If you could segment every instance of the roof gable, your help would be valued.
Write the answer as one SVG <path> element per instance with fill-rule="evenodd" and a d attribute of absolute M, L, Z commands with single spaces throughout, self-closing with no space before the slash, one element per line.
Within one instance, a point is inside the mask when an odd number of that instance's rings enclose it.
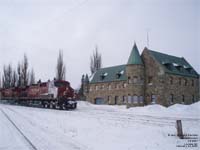
<path fill-rule="evenodd" d="M 125 72 L 126 65 L 122 65 L 118 66 L 115 66 L 106 68 L 102 68 L 97 71 L 94 75 L 90 83 L 96 83 L 107 82 L 118 81 L 127 80 L 127 78 Z"/>
<path fill-rule="evenodd" d="M 182 57 L 178 57 L 162 53 L 150 50 L 148 50 L 150 54 L 151 55 L 159 62 L 164 69 L 166 73 L 169 73 L 178 75 L 194 77 L 198 77 L 198 75 L 197 73 L 191 65 Z"/>
<path fill-rule="evenodd" d="M 133 47 L 130 55 L 127 63 L 128 65 L 133 64 L 143 64 L 142 60 L 139 53 L 138 49 L 136 45 L 136 42 Z"/>

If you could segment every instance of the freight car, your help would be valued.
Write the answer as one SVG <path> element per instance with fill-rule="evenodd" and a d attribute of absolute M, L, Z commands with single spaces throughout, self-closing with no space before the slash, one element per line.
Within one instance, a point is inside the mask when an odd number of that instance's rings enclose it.
<path fill-rule="evenodd" d="M 36 84 L 24 87 L 17 87 L 5 89 L 0 89 L 1 100 L 5 100 L 18 104 L 31 105 L 36 104 L 36 103 L 45 108 L 49 108 L 68 109 L 74 109 L 77 107 L 76 96 L 76 95 L 73 88 L 71 87 L 69 82 L 68 81 L 60 80 L 52 80 L 54 81 L 42 82 L 44 83 L 39 82 Z"/>

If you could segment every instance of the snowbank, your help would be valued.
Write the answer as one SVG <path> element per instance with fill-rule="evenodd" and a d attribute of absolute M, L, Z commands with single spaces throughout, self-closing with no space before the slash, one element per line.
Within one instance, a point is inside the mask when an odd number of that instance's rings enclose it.
<path fill-rule="evenodd" d="M 176 104 L 173 105 L 169 107 L 165 107 L 161 105 L 156 104 L 154 105 L 149 105 L 141 107 L 132 107 L 128 109 L 127 110 L 125 105 L 95 105 L 88 102 L 83 101 L 79 101 L 78 103 L 78 107 L 82 108 L 84 107 L 88 107 L 88 106 L 92 109 L 99 109 L 117 111 L 123 111 L 128 113 L 137 114 L 149 115 L 158 116 L 175 117 L 179 117 L 196 118 L 200 118 L 200 102 L 196 102 L 196 103 L 190 105 Z"/>

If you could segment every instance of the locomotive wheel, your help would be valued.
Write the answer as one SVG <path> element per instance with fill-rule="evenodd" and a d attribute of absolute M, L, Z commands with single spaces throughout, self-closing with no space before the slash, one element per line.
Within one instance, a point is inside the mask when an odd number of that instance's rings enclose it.
<path fill-rule="evenodd" d="M 50 103 L 50 107 L 51 109 L 55 109 L 57 107 L 52 103 Z"/>
<path fill-rule="evenodd" d="M 63 104 L 59 105 L 59 110 L 63 110 L 63 105 L 61 105 Z"/>
<path fill-rule="evenodd" d="M 50 109 L 53 109 L 53 105 L 54 104 L 50 103 Z"/>

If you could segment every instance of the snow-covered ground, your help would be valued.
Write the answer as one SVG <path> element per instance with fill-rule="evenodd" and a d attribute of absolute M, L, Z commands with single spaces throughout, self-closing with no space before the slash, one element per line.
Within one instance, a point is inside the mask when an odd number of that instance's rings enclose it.
<path fill-rule="evenodd" d="M 24 150 L 28 149 L 47 150 L 137 150 L 173 150 L 192 149 L 196 150 L 200 148 L 200 102 L 190 105 L 183 105 L 177 104 L 168 108 L 158 105 L 153 105 L 142 107 L 137 107 L 128 109 L 124 106 L 112 106 L 100 105 L 102 106 L 95 105 L 85 102 L 79 102 L 77 110 L 71 111 L 62 111 L 58 110 L 34 108 L 30 107 L 15 106 L 0 104 L 0 150 Z M 197 143 L 197 147 L 177 147 L 190 143 L 189 139 L 180 139 L 176 136 L 176 130 L 175 123 L 178 118 L 182 120 L 184 134 L 198 135 L 198 140 L 192 142 L 193 144 Z"/>

